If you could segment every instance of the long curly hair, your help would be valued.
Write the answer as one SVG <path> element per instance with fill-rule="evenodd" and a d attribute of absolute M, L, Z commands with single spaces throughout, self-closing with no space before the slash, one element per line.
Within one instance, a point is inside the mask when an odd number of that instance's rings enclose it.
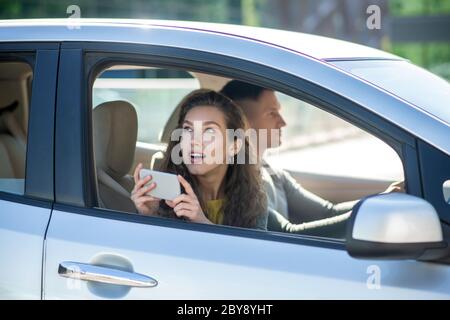
<path fill-rule="evenodd" d="M 265 213 L 267 209 L 267 200 L 262 181 L 260 168 L 257 163 L 252 164 L 250 160 L 256 150 L 251 144 L 247 136 L 238 134 L 234 139 L 242 139 L 242 147 L 228 166 L 224 179 L 224 186 L 225 200 L 223 209 L 223 225 L 251 228 L 255 227 L 259 216 Z M 205 106 L 214 107 L 221 111 L 225 118 L 227 129 L 246 131 L 248 127 L 247 121 L 242 109 L 226 96 L 212 90 L 198 89 L 185 96 L 178 106 L 180 112 L 176 129 L 181 130 L 183 123 L 188 112 L 196 107 Z M 203 211 L 207 216 L 206 204 L 199 191 L 199 185 L 195 175 L 191 175 L 184 163 L 177 164 L 172 161 L 172 150 L 180 143 L 180 139 L 170 139 L 160 170 L 181 175 L 189 182 L 198 198 Z M 159 214 L 163 216 L 175 218 L 177 217 L 171 208 L 161 200 Z M 245 156 L 245 163 L 238 163 L 237 159 L 241 151 L 246 154 L 240 155 L 240 159 Z"/>

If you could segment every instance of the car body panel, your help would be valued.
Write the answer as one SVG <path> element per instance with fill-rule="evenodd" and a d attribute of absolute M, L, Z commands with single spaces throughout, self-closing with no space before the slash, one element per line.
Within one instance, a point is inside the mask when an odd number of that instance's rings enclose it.
<path fill-rule="evenodd" d="M 450 299 L 450 270 L 447 266 L 413 261 L 365 261 L 350 258 L 345 250 L 326 248 L 189 230 L 109 219 L 107 211 L 103 211 L 104 217 L 76 214 L 54 210 L 47 236 L 44 295 L 44 299 L 101 299 L 110 298 L 133 299 L 335 299 Z M 134 288 L 120 292 L 108 285 L 98 286 L 82 281 L 64 278 L 58 275 L 59 262 L 70 261 L 105 265 L 108 257 L 129 262 L 135 272 L 149 276 L 158 281 L 158 286 L 149 288 Z M 373 278 L 374 268 L 381 272 Z M 258 233 L 266 233 L 262 231 L 252 231 Z"/>
<path fill-rule="evenodd" d="M 41 299 L 41 284 L 44 238 L 46 229 L 50 218 L 51 209 L 24 204 L 15 203 L 10 201 L 0 200 L 0 252 L 1 256 L 0 261 L 0 295 L 1 299 Z"/>
<path fill-rule="evenodd" d="M 29 116 L 24 117 L 27 121 L 28 136 L 26 140 L 26 149 L 23 154 L 21 152 L 15 153 L 15 158 L 24 157 L 25 166 L 24 179 L 23 174 L 10 176 L 14 179 L 0 179 L 10 187 L 15 184 L 18 188 L 15 193 L 11 188 L 1 189 L 0 194 L 0 299 L 41 299 L 45 233 L 50 219 L 54 192 L 53 185 L 53 148 L 54 116 L 58 55 L 59 44 L 30 42 L 13 44 L 0 43 L 0 57 L 2 61 L 10 61 L 27 63 L 33 71 L 30 91 L 26 90 L 28 83 L 22 85 L 23 90 L 22 111 L 25 116 L 29 111 Z M 10 81 L 6 74 L 2 74 L 2 82 Z M 6 152 L 3 138 L 1 152 Z M 2 130 L 2 136 L 6 135 Z"/>

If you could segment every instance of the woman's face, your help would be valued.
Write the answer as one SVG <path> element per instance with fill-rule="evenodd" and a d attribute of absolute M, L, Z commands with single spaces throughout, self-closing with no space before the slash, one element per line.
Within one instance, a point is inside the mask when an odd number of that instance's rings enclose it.
<path fill-rule="evenodd" d="M 181 148 L 184 162 L 189 171 L 193 175 L 206 175 L 216 170 L 221 167 L 226 166 L 227 153 L 225 140 L 227 127 L 224 115 L 218 108 L 211 106 L 198 106 L 190 110 L 186 115 L 182 125 Z"/>

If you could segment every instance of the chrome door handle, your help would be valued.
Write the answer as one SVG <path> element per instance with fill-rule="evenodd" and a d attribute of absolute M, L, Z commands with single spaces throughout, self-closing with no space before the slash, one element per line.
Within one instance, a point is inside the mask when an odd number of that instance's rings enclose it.
<path fill-rule="evenodd" d="M 129 272 L 111 268 L 82 263 L 67 261 L 59 263 L 58 273 L 60 276 L 75 279 L 111 284 L 135 287 L 155 287 L 158 283 L 158 281 L 148 276 L 132 272 Z"/>

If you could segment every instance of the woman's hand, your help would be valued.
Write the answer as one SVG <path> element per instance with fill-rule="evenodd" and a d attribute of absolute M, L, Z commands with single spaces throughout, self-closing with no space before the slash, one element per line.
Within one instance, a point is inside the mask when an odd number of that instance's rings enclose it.
<path fill-rule="evenodd" d="M 210 220 L 209 221 L 203 212 L 197 197 L 194 192 L 190 184 L 180 175 L 178 175 L 178 179 L 184 188 L 187 194 L 182 194 L 171 201 L 166 199 L 166 204 L 172 208 L 178 217 L 184 217 L 192 222 L 212 224 Z"/>
<path fill-rule="evenodd" d="M 134 203 L 139 213 L 145 215 L 155 215 L 158 208 L 160 199 L 150 196 L 145 194 L 156 188 L 156 183 L 152 182 L 149 186 L 145 186 L 148 182 L 152 180 L 152 176 L 148 176 L 143 179 L 139 179 L 139 173 L 143 166 L 140 162 L 136 167 L 134 173 L 134 179 L 135 185 L 131 193 L 131 199 Z"/>

